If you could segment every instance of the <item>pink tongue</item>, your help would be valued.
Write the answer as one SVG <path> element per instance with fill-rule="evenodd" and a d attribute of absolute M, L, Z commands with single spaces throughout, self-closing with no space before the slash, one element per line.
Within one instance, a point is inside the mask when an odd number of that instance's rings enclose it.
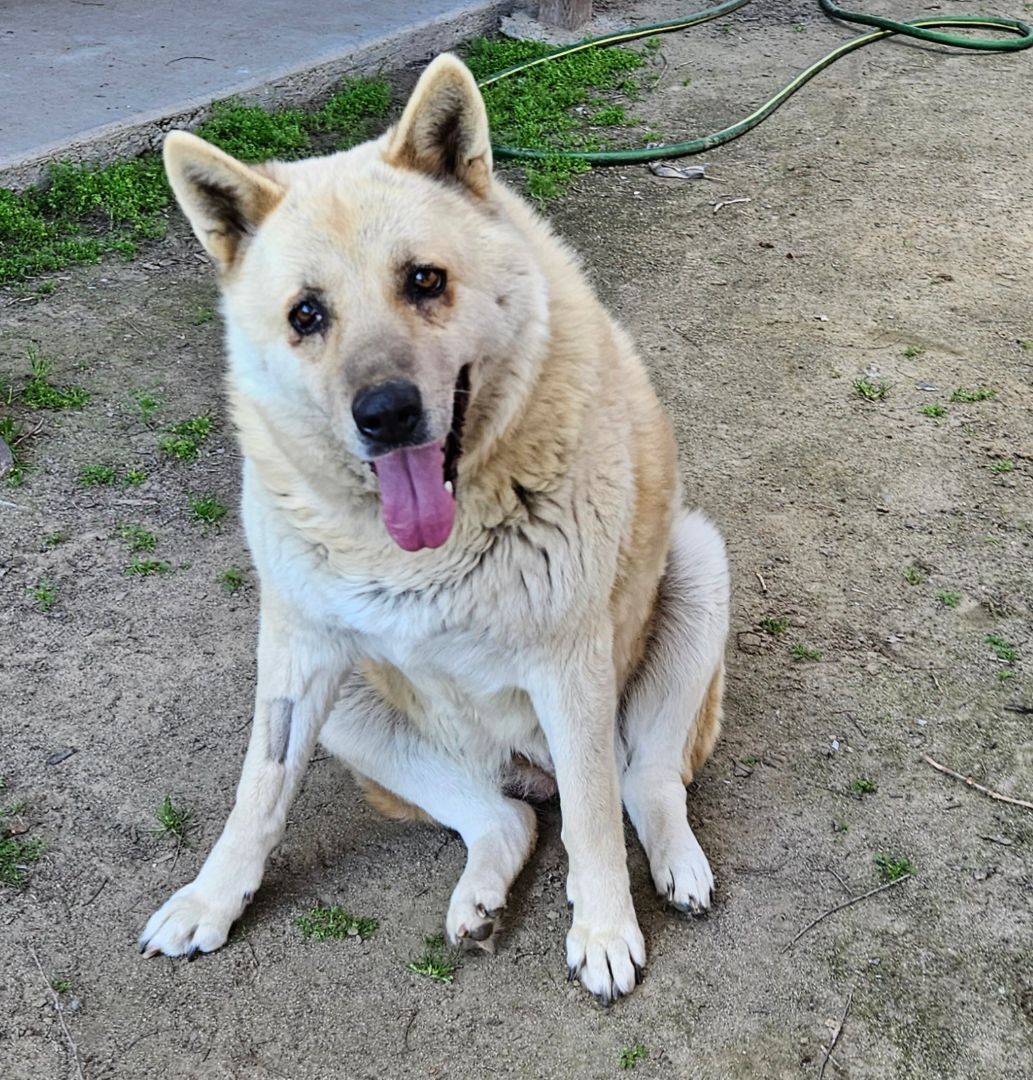
<path fill-rule="evenodd" d="M 375 460 L 375 467 L 379 482 L 384 522 L 389 533 L 399 546 L 408 551 L 439 547 L 450 537 L 456 512 L 454 498 L 444 487 L 444 443 L 438 442 L 426 446 L 396 450 Z"/>

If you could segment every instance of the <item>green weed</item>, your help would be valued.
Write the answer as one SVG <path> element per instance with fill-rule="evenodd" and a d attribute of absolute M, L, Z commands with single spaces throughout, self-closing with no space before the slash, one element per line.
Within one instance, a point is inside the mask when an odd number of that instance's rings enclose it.
<path fill-rule="evenodd" d="M 932 403 L 920 406 L 918 411 L 924 416 L 934 418 L 941 418 L 946 415 L 948 411 L 944 405 L 937 403 Z"/>
<path fill-rule="evenodd" d="M 925 571 L 919 567 L 914 565 L 909 565 L 902 571 L 902 575 L 906 582 L 911 585 L 916 586 L 924 582 L 927 576 Z"/>
<path fill-rule="evenodd" d="M 987 634 L 985 640 L 991 647 L 998 659 L 1006 663 L 1011 664 L 1015 662 L 1019 656 L 1017 648 L 1012 644 L 997 634 Z"/>
<path fill-rule="evenodd" d="M 191 815 L 189 810 L 177 808 L 173 804 L 170 796 L 166 795 L 156 814 L 157 827 L 154 831 L 157 836 L 171 836 L 181 842 L 185 839 Z"/>
<path fill-rule="evenodd" d="M 874 862 L 883 881 L 888 882 L 894 881 L 914 872 L 914 868 L 910 860 L 905 857 L 896 858 L 882 854 L 877 854 L 874 858 Z"/>
<path fill-rule="evenodd" d="M 321 941 L 329 939 L 339 939 L 357 936 L 364 941 L 375 933 L 379 924 L 377 919 L 362 917 L 354 917 L 338 906 L 317 906 L 307 913 L 297 917 L 293 922 L 305 938 Z"/>
<path fill-rule="evenodd" d="M 139 468 L 134 467 L 126 470 L 123 476 L 123 483 L 127 486 L 135 487 L 141 485 L 146 479 L 146 475 L 145 471 Z"/>
<path fill-rule="evenodd" d="M 44 850 L 44 843 L 38 839 L 24 839 L 14 834 L 10 819 L 19 815 L 24 809 L 24 804 L 19 804 L 0 809 L 0 885 L 19 889 L 26 885 L 30 868 L 38 862 Z M 0 791 L 6 785 L 0 784 Z"/>
<path fill-rule="evenodd" d="M 110 486 L 116 481 L 116 470 L 114 466 L 108 465 L 88 465 L 80 469 L 79 480 L 82 485 L 87 487 Z"/>
<path fill-rule="evenodd" d="M 447 984 L 452 982 L 458 967 L 459 956 L 457 950 L 447 948 L 444 938 L 441 934 L 424 938 L 424 949 L 420 956 L 407 964 L 407 970 Z"/>
<path fill-rule="evenodd" d="M 618 1063 L 621 1070 L 632 1070 L 640 1059 L 648 1058 L 648 1049 L 642 1044 L 636 1044 L 621 1051 Z"/>
<path fill-rule="evenodd" d="M 28 590 L 40 611 L 47 612 L 53 608 L 57 599 L 57 586 L 48 578 L 44 577 Z"/>
<path fill-rule="evenodd" d="M 760 628 L 773 637 L 778 637 L 786 630 L 789 624 L 787 618 L 766 617 L 759 622 Z"/>
<path fill-rule="evenodd" d="M 51 988 L 56 992 L 60 994 L 70 992 L 72 988 L 72 984 L 69 979 L 56 976 L 51 979 L 50 984 Z"/>
<path fill-rule="evenodd" d="M 859 777 L 851 782 L 849 786 L 851 791 L 856 794 L 861 795 L 873 794 L 877 792 L 877 784 L 869 778 L 865 777 Z"/>
<path fill-rule="evenodd" d="M 181 462 L 195 461 L 199 456 L 201 444 L 206 440 L 211 431 L 212 421 L 210 415 L 202 414 L 171 426 L 159 441 L 159 450 Z"/>
<path fill-rule="evenodd" d="M 140 391 L 134 394 L 133 399 L 141 418 L 145 424 L 150 424 L 155 413 L 161 404 L 160 398 L 152 392 L 146 391 Z"/>
<path fill-rule="evenodd" d="M 960 602 L 961 596 L 959 593 L 951 591 L 943 591 L 936 594 L 936 599 L 944 606 L 950 608 L 956 608 Z"/>
<path fill-rule="evenodd" d="M 136 558 L 125 569 L 126 574 L 132 576 L 151 576 L 157 574 L 165 574 L 172 571 L 172 565 L 166 561 Z"/>
<path fill-rule="evenodd" d="M 996 394 L 996 390 L 984 387 L 969 389 L 958 387 L 951 393 L 950 402 L 973 403 L 995 398 Z"/>
<path fill-rule="evenodd" d="M 990 467 L 993 472 L 999 474 L 1005 474 L 1014 471 L 1015 467 L 1014 460 L 1003 458 L 997 458 L 992 461 Z"/>
<path fill-rule="evenodd" d="M 791 647 L 790 652 L 793 659 L 798 662 L 811 661 L 817 661 L 821 659 L 822 651 L 802 642 L 797 642 Z"/>
<path fill-rule="evenodd" d="M 230 594 L 234 594 L 240 590 L 244 584 L 244 573 L 239 567 L 233 566 L 223 572 L 220 576 L 219 580 L 223 589 Z"/>
<path fill-rule="evenodd" d="M 118 536 L 128 544 L 130 552 L 134 553 L 143 552 L 150 552 L 156 549 L 157 541 L 157 535 L 136 524 L 126 524 L 119 527 Z"/>
<path fill-rule="evenodd" d="M 908 345 L 903 351 L 902 355 L 907 359 L 912 359 L 922 355 L 927 351 L 924 347 L 915 345 Z"/>
<path fill-rule="evenodd" d="M 59 387 L 48 381 L 53 362 L 33 348 L 29 350 L 29 360 L 32 374 L 30 380 L 22 390 L 22 400 L 29 408 L 56 410 L 70 408 L 81 408 L 89 401 L 89 394 L 84 388 L 77 386 Z"/>
<path fill-rule="evenodd" d="M 598 113 L 589 120 L 574 110 L 588 106 L 600 93 L 637 92 L 638 84 L 628 74 L 644 65 L 642 54 L 626 48 L 613 47 L 574 54 L 530 69 L 483 89 L 494 142 L 548 151 L 601 149 L 597 134 L 590 131 L 590 125 L 628 123 L 624 110 Z M 553 49 L 540 43 L 479 38 L 469 44 L 464 58 L 477 78 L 482 79 L 524 61 L 549 54 Z M 558 158 L 529 163 L 526 170 L 529 195 L 540 201 L 557 196 L 567 187 L 575 175 L 590 168 L 586 163 Z"/>
<path fill-rule="evenodd" d="M 212 321 L 214 317 L 214 309 L 208 305 L 201 305 L 195 309 L 192 321 L 195 326 L 203 325 Z"/>
<path fill-rule="evenodd" d="M 47 535 L 44 541 L 47 547 L 52 548 L 56 547 L 66 542 L 69 538 L 69 534 L 63 530 L 58 530 Z"/>
<path fill-rule="evenodd" d="M 213 526 L 219 523 L 225 516 L 228 508 L 213 495 L 209 494 L 192 499 L 190 503 L 192 514 L 194 519 L 208 526 Z"/>
<path fill-rule="evenodd" d="M 247 106 L 235 98 L 214 103 L 210 118 L 197 128 L 196 133 L 238 159 L 247 162 L 257 162 L 272 158 L 289 159 L 303 157 L 311 148 L 311 140 L 305 126 L 306 116 L 301 110 L 289 109 L 271 113 L 257 106 Z"/>
<path fill-rule="evenodd" d="M 866 378 L 856 380 L 853 384 L 853 388 L 856 394 L 864 400 L 873 401 L 885 399 L 889 391 L 889 385 L 883 380 L 874 381 Z"/>
<path fill-rule="evenodd" d="M 348 149 L 375 135 L 384 124 L 391 100 L 391 88 L 389 83 L 381 78 L 349 78 L 342 82 L 339 89 L 324 106 L 309 118 L 308 125 L 312 131 L 332 134 L 335 138 L 335 149 Z"/>

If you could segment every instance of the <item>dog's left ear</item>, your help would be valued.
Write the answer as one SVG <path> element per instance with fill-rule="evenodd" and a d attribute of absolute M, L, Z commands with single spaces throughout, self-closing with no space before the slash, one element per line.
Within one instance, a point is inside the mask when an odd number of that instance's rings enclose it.
<path fill-rule="evenodd" d="M 389 142 L 385 159 L 392 165 L 416 170 L 438 179 L 456 181 L 480 198 L 486 196 L 491 182 L 492 158 L 487 115 L 482 96 L 469 69 L 455 55 L 443 54 L 434 60 L 423 73 Z"/>

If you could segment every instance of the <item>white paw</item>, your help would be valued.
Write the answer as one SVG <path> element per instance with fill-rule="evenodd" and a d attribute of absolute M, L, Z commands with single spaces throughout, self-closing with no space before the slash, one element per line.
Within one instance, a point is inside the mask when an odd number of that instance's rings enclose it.
<path fill-rule="evenodd" d="M 576 906 L 573 924 L 567 936 L 566 946 L 569 981 L 579 978 L 584 987 L 603 1005 L 608 1005 L 632 991 L 640 980 L 646 957 L 644 941 L 633 912 L 616 926 L 593 926 L 579 920 Z"/>
<path fill-rule="evenodd" d="M 704 915 L 711 906 L 714 886 L 714 878 L 707 858 L 688 827 L 685 834 L 663 851 L 650 852 L 651 873 L 658 892 L 677 910 L 696 915 Z"/>
<path fill-rule="evenodd" d="M 492 953 L 496 950 L 494 937 L 506 900 L 506 883 L 499 877 L 477 879 L 476 875 L 466 872 L 460 879 L 452 895 L 446 921 L 446 931 L 450 942 L 454 945 L 468 945 Z"/>
<path fill-rule="evenodd" d="M 159 909 L 150 917 L 139 939 L 140 952 L 149 957 L 163 953 L 170 956 L 186 955 L 192 960 L 198 953 L 214 951 L 226 942 L 232 924 L 240 916 L 250 899 L 250 894 L 235 892 L 230 897 L 215 897 L 194 881 L 179 890 Z"/>

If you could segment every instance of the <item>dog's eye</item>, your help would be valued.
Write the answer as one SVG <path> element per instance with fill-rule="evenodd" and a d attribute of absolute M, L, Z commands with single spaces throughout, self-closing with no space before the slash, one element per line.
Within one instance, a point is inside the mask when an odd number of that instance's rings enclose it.
<path fill-rule="evenodd" d="M 322 328 L 326 321 L 326 315 L 320 304 L 312 298 L 305 298 L 294 305 L 289 314 L 289 321 L 294 330 L 305 337 Z"/>
<path fill-rule="evenodd" d="M 446 270 L 430 266 L 419 266 L 411 269 L 407 275 L 406 288 L 409 298 L 415 301 L 440 296 L 444 290 L 447 282 Z"/>

